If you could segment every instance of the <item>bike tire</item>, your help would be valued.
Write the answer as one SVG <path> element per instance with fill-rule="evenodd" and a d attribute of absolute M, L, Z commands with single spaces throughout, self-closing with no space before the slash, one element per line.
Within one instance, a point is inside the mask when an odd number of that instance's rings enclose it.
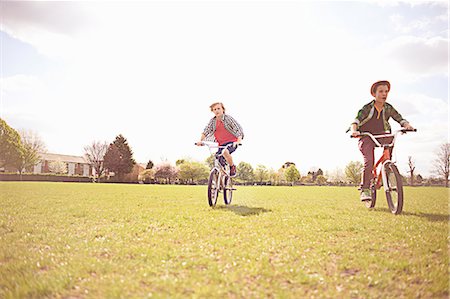
<path fill-rule="evenodd" d="M 217 169 L 215 169 L 211 171 L 208 182 L 208 202 L 210 207 L 214 207 L 216 205 L 219 191 L 219 185 L 220 183 L 218 181 L 219 173 Z"/>
<path fill-rule="evenodd" d="M 370 187 L 371 195 L 371 200 L 364 201 L 367 208 L 371 209 L 375 207 L 377 196 L 376 191 L 377 193 L 377 191 L 376 187 L 375 182 L 372 182 Z"/>
<path fill-rule="evenodd" d="M 228 205 L 230 204 L 232 200 L 233 190 L 232 178 L 227 176 L 225 176 L 224 181 L 224 193 L 223 191 L 224 202 L 227 206 Z"/>
<path fill-rule="evenodd" d="M 385 169 L 386 180 L 387 186 L 384 186 L 387 201 L 389 208 L 392 213 L 397 215 L 401 213 L 403 208 L 403 188 L 402 177 L 399 172 L 397 167 L 392 163 L 387 163 L 384 165 Z"/>

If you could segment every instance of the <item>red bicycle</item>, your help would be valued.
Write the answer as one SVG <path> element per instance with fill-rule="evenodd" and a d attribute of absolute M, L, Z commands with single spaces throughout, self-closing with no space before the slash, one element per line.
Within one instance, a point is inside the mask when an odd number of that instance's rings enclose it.
<path fill-rule="evenodd" d="M 402 213 L 404 198 L 402 177 L 400 174 L 396 165 L 396 161 L 393 161 L 391 154 L 393 148 L 398 134 L 400 133 L 404 134 L 407 132 L 416 132 L 416 129 L 411 130 L 405 129 L 401 129 L 392 134 L 374 135 L 366 132 L 362 133 L 358 136 L 354 136 L 354 138 L 362 137 L 366 136 L 372 139 L 376 146 L 384 148 L 383 153 L 379 160 L 375 164 L 373 168 L 373 177 L 370 184 L 371 196 L 370 200 L 365 201 L 366 208 L 374 208 L 376 203 L 376 192 L 383 184 L 387 201 L 390 211 L 394 214 L 398 214 Z M 386 140 L 392 140 L 390 143 Z M 381 142 L 377 140 L 381 138 Z M 378 168 L 382 168 L 379 171 Z"/>

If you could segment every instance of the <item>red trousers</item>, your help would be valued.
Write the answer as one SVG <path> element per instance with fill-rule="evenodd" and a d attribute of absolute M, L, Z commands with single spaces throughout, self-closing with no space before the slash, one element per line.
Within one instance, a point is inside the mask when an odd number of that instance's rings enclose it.
<path fill-rule="evenodd" d="M 361 189 L 369 189 L 371 180 L 373 177 L 372 171 L 373 173 L 374 159 L 374 150 L 376 146 L 372 139 L 368 137 L 362 137 L 359 141 L 358 145 L 364 159 L 364 165 L 361 184 Z M 382 138 L 378 139 L 381 144 L 388 143 L 392 142 L 393 137 Z M 390 150 L 390 154 L 392 154 L 392 147 L 388 150 Z"/>

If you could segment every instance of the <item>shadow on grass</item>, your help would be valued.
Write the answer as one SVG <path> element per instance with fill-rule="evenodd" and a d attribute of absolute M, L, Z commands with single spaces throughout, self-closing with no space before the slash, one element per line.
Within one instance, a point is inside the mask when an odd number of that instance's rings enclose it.
<path fill-rule="evenodd" d="M 414 216 L 424 218 L 425 218 L 429 221 L 434 222 L 448 222 L 450 219 L 450 215 L 446 214 L 436 214 L 424 213 L 418 212 L 420 213 L 415 213 L 404 211 L 399 215 Z M 379 212 L 383 212 L 390 213 L 392 212 L 387 208 L 376 208 L 375 211 Z"/>
<path fill-rule="evenodd" d="M 219 206 L 215 208 L 217 209 L 230 211 L 236 214 L 241 216 L 245 216 L 258 215 L 262 213 L 270 212 L 272 211 L 264 208 L 256 207 L 250 207 L 239 205 L 231 205 L 229 206 Z"/>

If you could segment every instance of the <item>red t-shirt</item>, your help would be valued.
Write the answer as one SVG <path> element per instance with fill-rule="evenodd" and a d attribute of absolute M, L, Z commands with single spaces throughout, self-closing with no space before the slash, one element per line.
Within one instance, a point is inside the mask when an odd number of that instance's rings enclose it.
<path fill-rule="evenodd" d="M 221 120 L 217 119 L 216 122 L 216 129 L 214 135 L 219 145 L 222 145 L 229 142 L 235 142 L 237 141 L 237 137 L 235 136 L 226 129 L 223 122 Z"/>

